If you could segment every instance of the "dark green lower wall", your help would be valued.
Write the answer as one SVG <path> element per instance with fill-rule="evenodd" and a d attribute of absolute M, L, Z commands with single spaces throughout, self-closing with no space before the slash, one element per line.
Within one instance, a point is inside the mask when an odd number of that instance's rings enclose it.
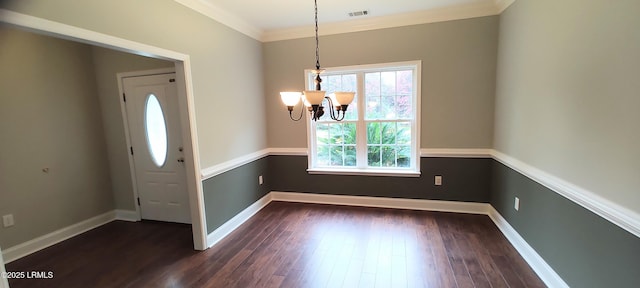
<path fill-rule="evenodd" d="M 268 156 L 231 170 L 203 181 L 203 189 L 207 227 L 207 233 L 211 233 L 216 229 L 261 198 L 271 191 L 270 184 L 270 180 L 271 176 L 268 170 Z M 259 185 L 258 178 L 262 174 L 264 181 L 263 185 Z"/>
<path fill-rule="evenodd" d="M 638 263 L 640 256 L 640 239 L 610 222 L 499 162 L 492 160 L 492 181 L 491 204 L 558 274 L 571 287 L 640 287 L 640 267 Z M 521 202 L 519 212 L 513 208 L 514 197 L 519 197 Z"/>
<path fill-rule="evenodd" d="M 203 182 L 207 231 L 211 232 L 271 191 L 402 198 L 443 200 L 490 203 L 571 287 L 640 287 L 640 270 L 637 264 L 640 257 L 640 238 L 635 236 L 540 184 L 492 159 L 468 158 L 421 158 L 422 177 L 341 176 L 337 175 L 311 175 L 307 173 L 307 156 L 268 156 L 211 178 Z M 443 175 L 443 186 L 433 186 L 434 175 Z M 516 196 L 521 200 L 520 210 L 516 212 L 512 207 Z M 264 185 L 258 185 L 258 175 L 264 175 Z"/>
<path fill-rule="evenodd" d="M 491 178 L 490 171 L 491 159 L 465 158 L 421 158 L 421 177 L 356 176 L 330 175 L 311 175 L 306 170 L 308 166 L 306 156 L 270 156 L 269 165 L 271 171 L 277 171 L 273 176 L 271 188 L 275 191 L 288 192 L 295 192 L 363 196 L 460 201 L 488 203 L 490 199 L 489 195 Z M 443 175 L 443 186 L 434 186 L 434 175 Z"/>
<path fill-rule="evenodd" d="M 457 158 L 421 158 L 422 177 L 391 177 L 320 175 L 310 175 L 307 171 L 307 156 L 268 156 L 203 181 L 203 188 L 208 234 L 213 231 L 271 191 L 314 193 L 342 195 L 351 195 L 419 199 L 445 200 L 489 203 L 490 176 L 491 159 Z M 433 184 L 435 175 L 443 175 L 443 186 L 437 186 Z M 264 185 L 258 185 L 258 175 L 264 175 Z"/>

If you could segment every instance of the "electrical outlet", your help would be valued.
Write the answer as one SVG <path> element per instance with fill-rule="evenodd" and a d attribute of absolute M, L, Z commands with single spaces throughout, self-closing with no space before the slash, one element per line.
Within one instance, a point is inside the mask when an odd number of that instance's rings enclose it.
<path fill-rule="evenodd" d="M 261 185 L 265 182 L 263 182 L 263 177 L 261 174 L 258 178 L 259 185 Z"/>
<path fill-rule="evenodd" d="M 520 199 L 517 197 L 515 197 L 514 204 L 514 209 L 517 211 L 519 211 L 520 203 Z"/>
<path fill-rule="evenodd" d="M 434 179 L 434 185 L 439 186 L 443 185 L 442 184 L 442 176 L 438 175 L 436 175 Z"/>
<path fill-rule="evenodd" d="M 9 227 L 14 225 L 14 219 L 12 214 L 8 214 L 3 216 L 3 223 L 4 227 Z"/>

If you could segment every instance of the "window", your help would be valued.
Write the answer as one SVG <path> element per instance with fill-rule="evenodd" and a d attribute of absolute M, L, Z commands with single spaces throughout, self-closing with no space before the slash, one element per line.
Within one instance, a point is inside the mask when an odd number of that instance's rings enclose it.
<path fill-rule="evenodd" d="M 157 167 L 161 167 L 165 164 L 167 157 L 168 146 L 166 125 L 163 111 L 159 101 L 154 94 L 148 94 L 145 104 L 145 132 L 148 148 L 153 162 Z"/>
<path fill-rule="evenodd" d="M 328 94 L 338 91 L 357 92 L 353 102 L 349 107 L 343 121 L 333 121 L 326 115 L 316 122 L 308 120 L 310 150 L 308 172 L 322 174 L 349 174 L 415 176 L 419 176 L 419 142 L 420 88 L 420 61 L 407 62 L 332 68 L 327 69 L 321 76 L 323 89 Z M 314 90 L 313 71 L 307 70 L 305 76 L 307 89 Z M 329 104 L 325 101 L 325 108 Z"/>

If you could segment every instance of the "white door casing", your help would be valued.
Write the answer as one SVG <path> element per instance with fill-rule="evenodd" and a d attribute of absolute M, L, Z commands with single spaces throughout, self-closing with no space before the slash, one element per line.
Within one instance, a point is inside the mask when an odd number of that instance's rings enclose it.
<path fill-rule="evenodd" d="M 189 197 L 187 192 L 182 139 L 177 93 L 175 81 L 175 73 L 131 77 L 126 77 L 122 79 L 131 145 L 131 151 L 133 159 L 135 179 L 140 208 L 140 215 L 142 219 L 184 223 L 191 223 Z"/>
<path fill-rule="evenodd" d="M 8 281 L 6 277 L 4 277 L 6 270 L 4 265 L 4 261 L 2 256 L 2 252 L 0 248 L 0 288 L 9 288 L 9 286 Z"/>

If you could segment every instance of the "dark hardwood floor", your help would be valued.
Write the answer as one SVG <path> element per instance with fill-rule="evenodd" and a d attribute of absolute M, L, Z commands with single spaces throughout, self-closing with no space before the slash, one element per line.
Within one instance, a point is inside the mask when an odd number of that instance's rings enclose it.
<path fill-rule="evenodd" d="M 53 271 L 54 279 L 10 279 L 10 288 L 33 287 L 487 287 L 546 287 L 500 232 L 487 216 L 449 213 L 276 202 L 272 202 L 221 242 L 210 249 L 201 252 L 192 250 L 191 230 L 189 225 L 145 221 L 136 223 L 116 221 L 103 226 L 6 265 L 7 271 Z"/>

